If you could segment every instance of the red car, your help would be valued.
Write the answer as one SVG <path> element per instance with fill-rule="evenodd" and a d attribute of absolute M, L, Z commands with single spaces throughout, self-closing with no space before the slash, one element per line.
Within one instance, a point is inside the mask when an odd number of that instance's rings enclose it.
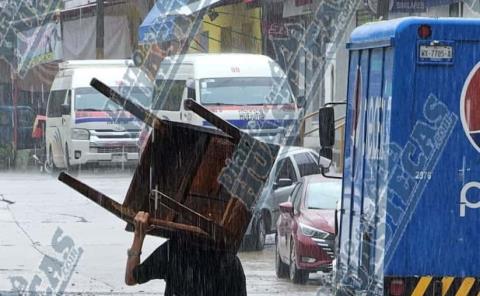
<path fill-rule="evenodd" d="M 281 214 L 277 222 L 276 245 L 276 273 L 279 278 L 289 277 L 295 283 L 303 284 L 307 282 L 310 272 L 324 271 L 329 272 L 332 268 L 332 262 L 334 258 L 334 249 L 335 231 L 334 220 L 336 204 L 341 195 L 341 180 L 325 178 L 320 175 L 311 175 L 303 178 L 297 183 L 290 196 L 288 201 L 279 205 Z"/>

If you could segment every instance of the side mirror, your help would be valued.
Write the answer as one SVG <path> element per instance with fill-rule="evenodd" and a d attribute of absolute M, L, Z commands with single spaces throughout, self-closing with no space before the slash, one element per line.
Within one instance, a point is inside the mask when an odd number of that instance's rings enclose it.
<path fill-rule="evenodd" d="M 280 212 L 283 213 L 288 214 L 292 216 L 294 215 L 294 211 L 292 203 L 289 201 L 279 204 L 279 206 Z"/>
<path fill-rule="evenodd" d="M 291 179 L 287 178 L 280 178 L 274 183 L 274 187 L 275 189 L 277 188 L 290 186 L 294 183 L 293 182 Z"/>
<path fill-rule="evenodd" d="M 187 91 L 187 98 L 194 100 L 196 100 L 195 83 L 196 82 L 192 79 L 188 79 L 186 83 Z"/>
<path fill-rule="evenodd" d="M 328 158 L 324 156 L 320 155 L 319 154 L 319 162 L 318 162 L 321 168 L 327 169 L 331 167 L 332 161 L 333 154 L 332 156 Z M 320 154 L 323 152 L 321 150 Z M 330 151 L 332 151 L 331 148 Z"/>
<path fill-rule="evenodd" d="M 305 107 L 306 102 L 306 98 L 303 94 L 302 96 L 298 96 L 297 99 L 297 104 L 298 108 L 302 108 Z"/>
<path fill-rule="evenodd" d="M 69 115 L 70 113 L 70 105 L 68 104 L 63 104 L 62 103 L 61 108 L 62 115 Z"/>
<path fill-rule="evenodd" d="M 333 107 L 322 107 L 319 111 L 319 134 L 321 150 L 320 151 L 320 155 L 331 160 L 333 155 L 332 148 L 335 142 L 335 116 Z"/>

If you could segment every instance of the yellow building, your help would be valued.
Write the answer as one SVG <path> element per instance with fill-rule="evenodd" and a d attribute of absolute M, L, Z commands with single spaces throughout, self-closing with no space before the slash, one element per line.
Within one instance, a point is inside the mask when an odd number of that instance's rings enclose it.
<path fill-rule="evenodd" d="M 225 52 L 262 53 L 261 13 L 261 8 L 250 8 L 244 3 L 239 3 L 218 7 L 210 10 L 205 16 L 202 24 L 201 31 L 192 43 L 189 52 L 192 53 L 218 53 Z"/>

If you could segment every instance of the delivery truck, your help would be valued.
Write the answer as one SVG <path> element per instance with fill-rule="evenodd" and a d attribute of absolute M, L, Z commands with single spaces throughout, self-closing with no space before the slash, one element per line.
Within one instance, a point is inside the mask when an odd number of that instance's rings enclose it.
<path fill-rule="evenodd" d="M 480 197 L 480 20 L 448 18 L 403 18 L 363 25 L 354 30 L 348 43 L 349 61 L 344 148 L 343 193 L 336 214 L 337 236 L 334 290 L 336 295 L 478 295 L 480 288 Z M 333 144 L 333 106 L 320 109 L 320 128 L 321 155 L 330 154 Z"/>

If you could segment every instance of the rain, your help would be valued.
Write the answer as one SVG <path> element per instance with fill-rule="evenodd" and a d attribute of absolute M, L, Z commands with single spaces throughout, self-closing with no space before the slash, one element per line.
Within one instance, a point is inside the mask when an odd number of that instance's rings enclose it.
<path fill-rule="evenodd" d="M 477 231 L 480 226 L 480 177 L 476 174 L 480 148 L 480 119 L 478 109 L 480 77 L 480 3 L 471 0 L 0 0 L 0 296 L 7 295 L 318 295 L 389 295 L 480 295 L 480 278 Z"/>

